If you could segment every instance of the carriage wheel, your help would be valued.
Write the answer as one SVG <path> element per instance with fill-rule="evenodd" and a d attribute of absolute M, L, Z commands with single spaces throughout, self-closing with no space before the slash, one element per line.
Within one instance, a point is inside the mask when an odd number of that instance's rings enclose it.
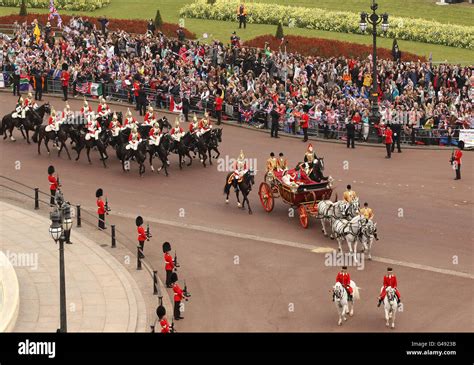
<path fill-rule="evenodd" d="M 265 211 L 269 213 L 273 210 L 274 205 L 274 201 L 272 192 L 270 187 L 267 183 L 263 182 L 260 184 L 259 191 L 259 195 L 261 203 Z"/>
<path fill-rule="evenodd" d="M 304 205 L 300 205 L 298 208 L 300 222 L 303 228 L 308 228 L 309 223 L 308 214 Z"/>

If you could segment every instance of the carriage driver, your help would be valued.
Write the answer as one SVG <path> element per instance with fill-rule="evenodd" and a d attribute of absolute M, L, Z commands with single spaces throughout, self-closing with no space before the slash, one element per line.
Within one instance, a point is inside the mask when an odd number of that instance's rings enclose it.
<path fill-rule="evenodd" d="M 336 283 L 339 282 L 344 287 L 348 294 L 348 301 L 352 301 L 353 299 L 352 294 L 353 296 L 353 290 L 351 286 L 350 285 L 351 280 L 350 275 L 347 271 L 347 266 L 342 266 L 342 267 L 341 271 L 337 274 L 336 279 Z M 333 299 L 334 301 L 334 297 L 333 295 Z"/>
<path fill-rule="evenodd" d="M 163 134 L 160 129 L 159 124 L 158 122 L 155 122 L 153 126 L 154 127 L 150 129 L 149 136 L 149 145 L 152 145 L 159 146 Z"/>
<path fill-rule="evenodd" d="M 140 142 L 141 142 L 141 137 L 138 131 L 136 126 L 134 127 L 133 127 L 129 136 L 129 142 L 126 147 L 127 151 L 128 150 L 132 149 L 136 151 Z"/>
<path fill-rule="evenodd" d="M 280 171 L 284 171 L 288 170 L 288 165 L 287 160 L 282 152 L 280 152 L 279 155 L 279 157 L 277 161 L 277 170 Z"/>
<path fill-rule="evenodd" d="M 346 202 L 351 203 L 353 200 L 358 198 L 356 192 L 351 189 L 351 185 L 347 185 L 347 190 L 344 192 L 343 197 Z"/>
<path fill-rule="evenodd" d="M 105 98 L 101 97 L 100 99 L 100 103 L 98 107 L 98 111 L 97 112 L 99 117 L 107 118 L 111 111 L 109 107 L 106 103 L 106 102 Z"/>
<path fill-rule="evenodd" d="M 248 171 L 247 165 L 245 160 L 245 156 L 243 152 L 243 150 L 241 150 L 239 155 L 237 159 L 234 164 L 234 168 L 233 179 L 232 181 L 235 191 L 238 191 L 238 181 L 242 179 L 243 177 Z"/>
<path fill-rule="evenodd" d="M 402 304 L 401 303 L 401 295 L 397 287 L 397 279 L 395 275 L 393 273 L 393 269 L 389 267 L 388 269 L 387 267 L 387 274 L 384 276 L 383 281 L 383 287 L 380 295 L 378 298 L 378 305 L 376 306 L 380 306 L 384 299 L 386 295 L 386 289 L 388 286 L 392 287 L 395 291 L 397 298 L 398 305 Z"/>
<path fill-rule="evenodd" d="M 121 130 L 121 125 L 118 119 L 118 117 L 116 113 L 114 113 L 111 121 L 109 124 L 108 129 L 111 130 L 112 134 L 113 137 L 117 137 L 119 134 Z"/>
<path fill-rule="evenodd" d="M 98 121 L 97 122 L 97 117 L 94 112 L 90 113 L 88 117 L 88 121 L 86 126 L 87 130 L 87 133 L 85 137 L 85 140 L 89 140 L 92 138 L 96 140 L 98 140 L 100 132 L 101 132 L 101 127 Z"/>

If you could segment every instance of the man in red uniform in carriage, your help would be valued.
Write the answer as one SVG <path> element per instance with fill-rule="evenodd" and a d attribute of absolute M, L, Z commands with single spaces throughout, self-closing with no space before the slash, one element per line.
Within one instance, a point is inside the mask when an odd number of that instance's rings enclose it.
<path fill-rule="evenodd" d="M 398 289 L 397 288 L 397 279 L 395 275 L 393 273 L 393 269 L 389 267 L 388 269 L 387 267 L 387 274 L 384 276 L 383 281 L 383 287 L 380 296 L 378 297 L 379 303 L 378 301 L 378 306 L 380 306 L 384 299 L 386 295 L 386 289 L 388 286 L 392 287 L 395 291 L 397 297 L 397 301 L 400 306 L 401 302 L 401 295 Z"/>

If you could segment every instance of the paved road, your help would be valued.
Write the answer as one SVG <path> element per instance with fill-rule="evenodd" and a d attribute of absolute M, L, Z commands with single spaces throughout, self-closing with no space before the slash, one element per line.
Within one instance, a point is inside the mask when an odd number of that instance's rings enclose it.
<path fill-rule="evenodd" d="M 472 223 L 473 219 L 473 154 L 465 152 L 463 180 L 454 182 L 449 163 L 450 151 L 407 150 L 389 160 L 384 159 L 384 149 L 361 147 L 351 151 L 338 144 L 316 143 L 317 155 L 325 157 L 326 173 L 334 176 L 340 198 L 346 184 L 351 183 L 363 201 L 368 201 L 375 211 L 380 239 L 374 247 L 375 261 L 365 263 L 363 270 L 351 269 L 351 275 L 361 289 L 361 301 L 356 303 L 356 314 L 345 326 L 337 327 L 337 314 L 328 292 L 340 266 L 327 266 L 324 253 L 336 248 L 336 243 L 322 236 L 319 222 L 311 221 L 308 230 L 301 229 L 297 216 L 289 217 L 289 207 L 278 201 L 273 212 L 267 215 L 260 206 L 257 191 L 269 152 L 284 152 L 292 166 L 302 159 L 306 145 L 294 139 L 286 138 L 275 140 L 264 134 L 225 125 L 221 150 L 222 158 L 235 158 L 242 148 L 247 157 L 257 160 L 256 184 L 250 198 L 254 214 L 250 215 L 236 207 L 235 195 L 226 206 L 222 193 L 226 171 L 219 171 L 217 162 L 211 167 L 203 168 L 196 159 L 192 166 L 179 171 L 176 158 L 172 157 L 169 177 L 151 172 L 148 166 L 144 177 L 139 179 L 137 166 L 133 164 L 131 173 L 123 173 L 118 161 L 111 157 L 106 170 L 102 166 L 96 151 L 92 153 L 93 164 L 89 165 L 84 155 L 79 162 L 69 161 L 64 157 L 37 155 L 36 146 L 27 146 L 16 131 L 17 142 L 0 141 L 0 169 L 2 174 L 47 191 L 46 168 L 52 162 L 59 172 L 66 197 L 93 209 L 96 187 L 104 188 L 113 210 L 111 217 L 120 229 L 134 235 L 134 217 L 140 213 L 150 223 L 155 237 L 145 245 L 145 255 L 163 275 L 161 243 L 168 239 L 177 251 L 181 263 L 180 278 L 185 278 L 193 298 L 186 304 L 185 319 L 179 324 L 182 331 L 385 331 L 382 309 L 376 307 L 376 299 L 387 264 L 393 266 L 397 274 L 405 308 L 398 316 L 396 331 L 472 331 L 473 245 Z M 14 97 L 0 93 L 0 112 L 4 114 L 14 107 Z M 63 108 L 63 102 L 51 97 L 50 102 L 59 110 Z M 80 109 L 81 101 L 69 101 L 74 110 Z M 21 169 L 15 169 L 17 160 L 21 163 Z M 125 113 L 126 108 L 114 107 Z"/>

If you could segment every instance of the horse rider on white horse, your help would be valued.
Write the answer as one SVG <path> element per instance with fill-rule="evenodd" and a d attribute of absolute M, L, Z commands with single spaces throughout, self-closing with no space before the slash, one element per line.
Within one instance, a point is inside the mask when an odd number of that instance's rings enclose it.
<path fill-rule="evenodd" d="M 109 124 L 108 128 L 112 133 L 112 137 L 117 137 L 119 134 L 122 128 L 120 127 L 122 127 L 119 120 L 118 121 L 118 117 L 116 113 L 114 113 L 111 121 Z"/>
<path fill-rule="evenodd" d="M 347 266 L 342 266 L 342 267 L 341 271 L 337 274 L 336 278 L 336 282 L 339 282 L 346 289 L 348 296 L 348 300 L 351 301 L 353 300 L 353 290 L 350 285 L 351 280 L 350 275 L 347 271 Z"/>
<path fill-rule="evenodd" d="M 149 145 L 159 146 L 163 134 L 159 126 L 159 122 L 155 122 L 153 126 L 154 127 L 150 129 L 149 136 Z"/>
<path fill-rule="evenodd" d="M 137 122 L 135 118 L 133 117 L 132 113 L 128 107 L 125 120 L 123 121 L 122 130 L 124 130 L 128 128 L 133 129 L 133 127 L 137 127 Z"/>
<path fill-rule="evenodd" d="M 243 152 L 243 150 L 241 150 L 239 155 L 237 159 L 234 164 L 234 169 L 232 181 L 235 191 L 238 191 L 238 183 L 248 171 L 248 169 L 247 164 L 245 160 L 245 156 Z"/>
<path fill-rule="evenodd" d="M 133 149 L 131 150 L 137 151 L 138 146 L 139 144 L 142 140 L 137 128 L 138 127 L 133 127 L 129 136 L 129 142 L 126 147 L 127 150 Z"/>
<path fill-rule="evenodd" d="M 346 202 L 351 203 L 355 200 L 358 199 L 356 192 L 351 189 L 351 185 L 347 185 L 347 190 L 344 192 L 343 197 L 343 198 Z"/>
<path fill-rule="evenodd" d="M 383 285 L 380 296 L 378 298 L 379 301 L 377 306 L 380 306 L 386 295 L 386 291 L 387 287 L 390 287 L 394 289 L 397 297 L 397 301 L 399 306 L 401 305 L 401 295 L 398 289 L 397 288 L 397 280 L 396 276 L 393 272 L 393 268 L 389 267 L 387 269 L 387 274 L 384 276 L 383 281 Z"/>
<path fill-rule="evenodd" d="M 98 121 L 97 120 L 97 115 L 93 112 L 89 114 L 88 119 L 87 126 L 86 124 L 87 132 L 85 138 L 87 141 L 91 139 L 92 138 L 96 140 L 98 140 L 100 132 L 101 132 L 101 127 Z"/>
<path fill-rule="evenodd" d="M 100 99 L 100 103 L 98 107 L 98 111 L 97 112 L 99 117 L 106 118 L 112 113 L 109 107 L 106 102 L 105 98 L 101 97 Z"/>

